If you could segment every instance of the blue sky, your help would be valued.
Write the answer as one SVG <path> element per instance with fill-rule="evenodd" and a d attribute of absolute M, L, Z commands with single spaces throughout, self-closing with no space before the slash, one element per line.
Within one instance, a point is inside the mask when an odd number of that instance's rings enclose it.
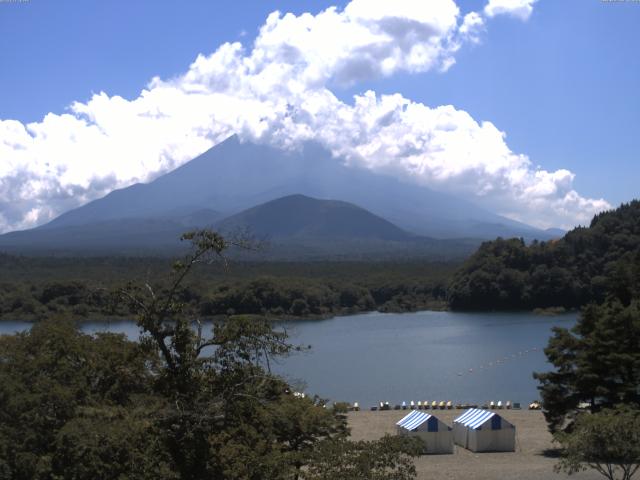
<path fill-rule="evenodd" d="M 637 180 L 640 176 L 640 56 L 637 52 L 637 27 L 640 23 L 640 2 L 605 2 L 598 0 L 538 0 L 526 22 L 505 14 L 487 20 L 477 43 L 467 42 L 455 52 L 455 64 L 444 73 L 433 67 L 417 73 L 401 69 L 387 77 L 374 76 L 353 84 L 330 83 L 330 91 L 346 104 L 353 104 L 353 96 L 371 89 L 379 94 L 401 93 L 407 99 L 432 107 L 450 105 L 467 113 L 478 122 L 489 121 L 506 134 L 506 142 L 511 151 L 528 156 L 534 167 L 539 165 L 546 171 L 569 170 L 576 175 L 571 186 L 584 198 L 605 199 L 612 205 L 638 197 Z M 39 123 L 47 113 L 63 114 L 74 101 L 87 102 L 100 91 L 134 101 L 153 76 L 166 80 L 184 75 L 198 54 L 211 54 L 224 42 L 240 41 L 249 49 L 269 13 L 276 10 L 298 14 L 308 11 L 314 14 L 333 4 L 341 11 L 347 2 L 301 1 L 192 2 L 146 1 L 78 1 L 54 2 L 31 0 L 26 2 L 0 3 L 0 28 L 6 41 L 0 42 L 0 119 Z M 457 1 L 462 15 L 471 11 L 481 12 L 486 1 Z M 527 220 L 526 213 L 512 215 Z"/>

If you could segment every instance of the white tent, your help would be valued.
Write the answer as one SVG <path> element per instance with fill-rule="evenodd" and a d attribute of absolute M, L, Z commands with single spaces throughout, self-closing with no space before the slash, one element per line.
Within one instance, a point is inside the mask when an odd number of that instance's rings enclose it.
<path fill-rule="evenodd" d="M 515 451 L 515 427 L 495 412 L 479 409 L 470 409 L 454 420 L 453 429 L 454 440 L 456 444 L 475 452 L 508 452 Z"/>
<path fill-rule="evenodd" d="M 396 424 L 399 435 L 417 436 L 424 441 L 424 452 L 430 454 L 453 453 L 453 437 L 451 428 L 432 415 L 420 411 L 414 410 L 403 418 Z"/>

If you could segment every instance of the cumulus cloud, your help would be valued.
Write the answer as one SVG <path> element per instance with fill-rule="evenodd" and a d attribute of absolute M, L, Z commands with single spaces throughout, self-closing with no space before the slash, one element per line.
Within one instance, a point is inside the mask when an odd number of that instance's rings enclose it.
<path fill-rule="evenodd" d="M 488 17 L 502 13 L 497 6 L 534 3 L 490 0 L 484 13 L 470 12 L 463 16 L 453 0 L 376 2 L 371 0 L 354 0 L 343 9 L 329 8 L 315 15 L 270 14 L 250 49 L 236 42 L 223 44 L 211 55 L 199 55 L 184 74 L 171 79 L 154 78 L 135 100 L 99 93 L 86 102 L 75 102 L 66 114 L 47 114 L 42 121 L 25 125 L 13 120 L 0 121 L 0 230 L 26 228 L 43 223 L 66 210 L 134 182 L 145 182 L 178 166 L 234 133 L 244 140 L 265 143 L 287 149 L 299 147 L 304 141 L 317 141 L 355 167 L 381 171 L 434 188 L 464 195 L 502 214 L 541 226 L 568 226 L 587 221 L 593 213 L 609 206 L 605 201 L 583 198 L 572 189 L 573 174 L 565 170 L 550 172 L 534 167 L 528 157 L 510 151 L 504 134 L 490 122 L 478 122 L 467 113 L 452 106 L 432 107 L 412 101 L 399 94 L 380 96 L 371 91 L 358 95 L 349 104 L 338 99 L 331 90 L 338 85 L 350 85 L 367 78 L 389 76 L 399 72 L 445 71 L 455 63 L 455 53 L 467 42 L 477 42 Z"/>
<path fill-rule="evenodd" d="M 493 17 L 499 15 L 508 15 L 516 17 L 524 21 L 528 20 L 533 10 L 533 6 L 538 0 L 489 0 L 488 4 L 485 6 L 484 11 L 488 17 Z"/>

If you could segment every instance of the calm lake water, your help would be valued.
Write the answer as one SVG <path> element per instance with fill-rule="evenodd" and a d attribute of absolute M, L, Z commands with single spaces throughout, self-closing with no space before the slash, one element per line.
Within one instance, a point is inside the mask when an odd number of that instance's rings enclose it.
<path fill-rule="evenodd" d="M 365 408 L 379 401 L 388 401 L 393 404 L 403 401 L 446 400 L 481 403 L 491 400 L 516 401 L 527 403 L 539 397 L 532 371 L 547 371 L 550 367 L 542 350 L 547 344 L 553 326 L 571 327 L 575 322 L 578 314 L 546 317 L 525 313 L 461 313 L 427 312 L 392 314 L 372 313 L 314 321 L 301 321 L 280 323 L 289 333 L 293 343 L 313 346 L 310 352 L 296 354 L 278 362 L 274 369 L 294 383 L 303 378 L 308 393 L 335 400 L 358 402 Z M 138 328 L 131 322 L 92 322 L 84 325 L 83 330 L 88 333 L 106 330 L 123 333 L 133 339 L 138 337 Z M 21 322 L 0 322 L 0 333 L 11 333 L 28 328 L 29 324 Z"/>

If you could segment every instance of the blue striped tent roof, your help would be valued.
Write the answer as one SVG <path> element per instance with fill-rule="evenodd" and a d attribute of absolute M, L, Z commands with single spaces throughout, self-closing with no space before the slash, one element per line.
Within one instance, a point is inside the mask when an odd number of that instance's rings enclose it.
<path fill-rule="evenodd" d="M 428 421 L 432 416 L 432 415 L 414 410 L 399 421 L 398 421 L 396 425 L 406 429 L 412 431 L 416 429 L 421 425 Z"/>
<path fill-rule="evenodd" d="M 476 429 L 480 427 L 488 421 L 495 416 L 502 418 L 494 412 L 486 410 L 478 409 L 469 409 L 460 416 L 454 419 L 454 423 L 462 424 L 464 426 L 472 429 Z"/>

